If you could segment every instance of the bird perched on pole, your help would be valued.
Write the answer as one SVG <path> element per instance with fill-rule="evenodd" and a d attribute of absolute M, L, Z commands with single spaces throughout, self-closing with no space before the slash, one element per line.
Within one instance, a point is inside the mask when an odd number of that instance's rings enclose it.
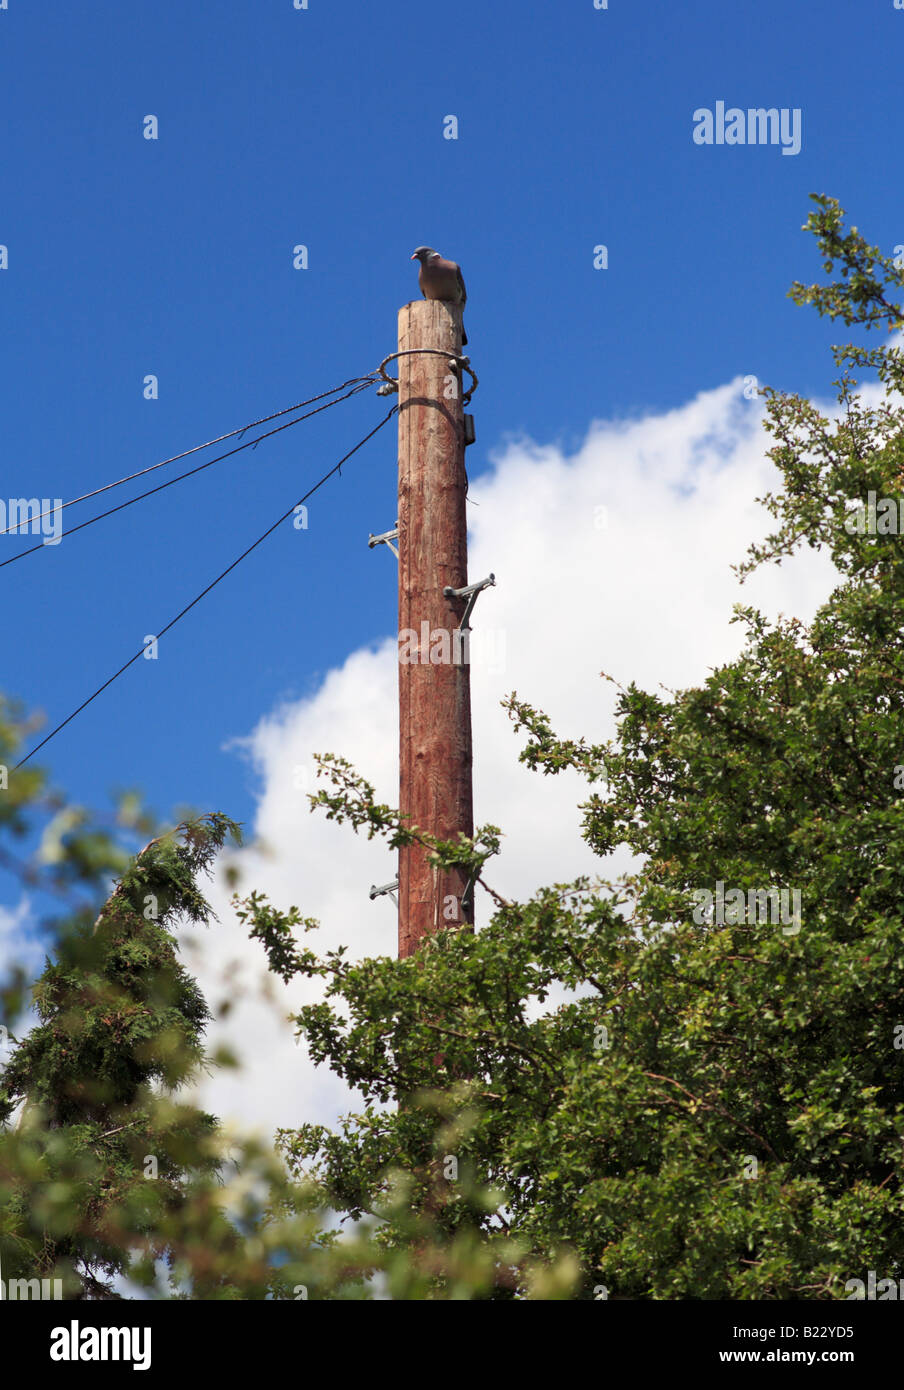
<path fill-rule="evenodd" d="M 444 258 L 435 249 L 422 245 L 412 254 L 411 259 L 420 261 L 418 282 L 424 298 L 448 301 L 457 304 L 463 312 L 467 297 L 466 290 L 460 266 L 456 262 Z M 467 345 L 468 339 L 462 323 L 462 346 Z"/>

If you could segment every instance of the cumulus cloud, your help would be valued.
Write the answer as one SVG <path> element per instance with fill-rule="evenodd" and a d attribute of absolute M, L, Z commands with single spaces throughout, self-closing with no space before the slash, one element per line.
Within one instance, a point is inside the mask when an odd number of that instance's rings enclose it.
<path fill-rule="evenodd" d="M 45 953 L 35 929 L 35 923 L 29 899 L 24 894 L 13 908 L 0 907 L 0 966 L 8 967 L 11 962 L 23 967 L 30 976 L 36 977 L 43 968 Z M 20 1040 L 30 1031 L 37 1021 L 36 1011 L 28 1008 L 16 1022 L 15 1036 Z M 8 1060 L 13 1050 L 13 1043 L 7 1032 L 0 1026 L 0 1066 Z"/>
<path fill-rule="evenodd" d="M 23 896 L 14 908 L 0 907 L 0 961 L 14 961 L 30 969 L 40 970 L 44 957 L 44 953 L 35 935 L 35 927 L 29 899 Z"/>
<path fill-rule="evenodd" d="M 743 629 L 730 623 L 733 602 L 755 603 L 766 612 L 810 617 L 833 583 L 829 563 L 812 553 L 757 574 L 741 589 L 730 570 L 770 520 L 754 499 L 778 484 L 765 450 L 761 402 L 745 400 L 739 379 L 668 412 L 630 420 L 593 422 L 577 451 L 511 438 L 493 455 L 491 468 L 469 487 L 469 570 L 472 583 L 494 571 L 498 584 L 480 596 L 473 621 L 472 692 L 475 758 L 475 819 L 504 829 L 503 852 L 487 876 L 500 893 L 523 898 L 545 883 L 612 871 L 591 856 L 578 831 L 587 786 L 572 774 L 543 778 L 516 761 L 520 744 L 499 701 L 511 691 L 547 712 L 559 734 L 601 740 L 612 735 L 615 689 L 600 673 L 650 688 L 690 686 L 740 651 Z M 397 866 L 384 847 L 310 813 L 305 793 L 315 789 L 313 754 L 330 751 L 347 757 L 375 787 L 378 799 L 397 804 L 397 647 L 387 614 L 387 633 L 331 671 L 314 695 L 265 714 L 239 750 L 258 770 L 260 790 L 254 831 L 262 842 L 236 855 L 244 889 L 263 891 L 281 908 L 294 904 L 323 923 L 316 940 L 323 949 L 345 943 L 353 956 L 396 953 L 396 911 L 387 896 L 370 903 L 368 889 L 394 879 Z M 304 987 L 269 982 L 274 1007 L 256 992 L 265 969 L 261 947 L 248 942 L 229 905 L 230 891 L 221 872 L 213 894 L 221 922 L 193 967 L 212 1004 L 238 994 L 238 1003 L 209 1032 L 212 1044 L 226 1040 L 242 1056 L 242 1071 L 216 1073 L 203 1087 L 203 1102 L 221 1116 L 269 1131 L 309 1120 L 328 1122 L 355 1103 L 334 1076 L 317 1073 L 282 1017 L 308 996 Z M 225 952 L 233 972 L 228 987 L 211 961 Z"/>

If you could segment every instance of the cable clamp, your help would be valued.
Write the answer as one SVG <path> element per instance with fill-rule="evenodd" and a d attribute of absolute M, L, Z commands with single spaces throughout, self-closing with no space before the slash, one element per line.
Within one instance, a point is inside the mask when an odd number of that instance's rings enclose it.
<path fill-rule="evenodd" d="M 389 377 L 385 370 L 387 364 L 404 356 L 420 354 L 437 355 L 447 357 L 450 371 L 461 379 L 461 369 L 466 370 L 472 379 L 472 384 L 462 397 L 462 406 L 467 406 L 479 383 L 477 377 L 470 364 L 470 356 L 457 356 L 440 349 L 425 348 L 398 351 L 391 354 L 383 360 L 374 375 L 379 375 L 382 379 L 383 384 L 377 388 L 377 394 L 387 395 L 399 391 L 398 378 Z"/>

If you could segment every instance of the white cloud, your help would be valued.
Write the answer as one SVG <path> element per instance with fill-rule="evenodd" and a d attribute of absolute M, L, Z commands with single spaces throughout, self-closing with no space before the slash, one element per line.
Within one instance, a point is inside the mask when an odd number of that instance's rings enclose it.
<path fill-rule="evenodd" d="M 44 966 L 45 950 L 35 933 L 35 924 L 29 899 L 24 894 L 14 908 L 0 907 L 0 965 L 8 966 L 11 962 L 23 967 L 30 978 L 36 978 Z M 37 1022 L 37 1014 L 33 1008 L 28 1008 L 16 1022 L 15 1036 L 20 1042 Z M 13 1050 L 13 1044 L 7 1033 L 0 1027 L 0 1066 L 8 1060 Z M 20 1113 L 18 1109 L 13 1116 L 14 1121 Z"/>
<path fill-rule="evenodd" d="M 38 936 L 29 898 L 24 894 L 14 908 L 0 907 L 0 962 L 14 962 L 37 975 L 43 967 L 46 951 Z"/>
<path fill-rule="evenodd" d="M 476 821 L 501 825 L 507 838 L 488 878 L 501 893 L 523 897 L 545 883 L 612 871 L 590 855 L 578 832 L 586 785 L 571 773 L 554 778 L 530 773 L 516 761 L 521 744 L 499 702 L 511 690 L 548 713 L 559 734 L 600 740 L 612 734 L 615 687 L 599 677 L 603 670 L 624 685 L 682 687 L 702 681 L 708 669 L 736 656 L 744 637 L 740 624 L 730 625 L 732 603 L 739 600 L 808 619 L 830 588 L 829 562 L 811 553 L 759 573 L 741 589 L 730 570 L 771 521 L 753 498 L 777 486 L 778 476 L 765 454 L 761 403 L 743 400 L 740 379 L 664 414 L 628 421 L 594 423 L 576 454 L 516 439 L 497 452 L 492 470 L 470 486 L 470 581 L 495 573 L 498 581 L 477 602 L 472 672 Z M 393 879 L 397 868 L 380 841 L 369 842 L 307 810 L 315 752 L 341 753 L 375 786 L 378 799 L 397 804 L 397 682 L 395 637 L 386 637 L 331 671 L 315 695 L 266 715 L 244 744 L 261 777 L 256 830 L 270 853 L 251 848 L 238 855 L 245 890 L 255 887 L 283 909 L 292 903 L 324 925 L 311 939 L 321 948 L 347 944 L 352 955 L 395 954 L 395 910 L 388 897 L 369 902 L 368 889 Z M 310 1120 L 326 1121 L 353 1105 L 335 1076 L 319 1074 L 277 1019 L 311 992 L 275 982 L 278 1010 L 249 995 L 210 1034 L 211 1041 L 228 1038 L 244 1060 L 240 1073 L 219 1073 L 204 1086 L 203 1101 L 219 1115 L 269 1130 Z M 198 978 L 213 1006 L 222 996 L 210 962 L 229 957 L 248 981 L 264 973 L 263 953 L 235 922 L 222 874 L 213 894 L 222 923 L 208 934 Z"/>

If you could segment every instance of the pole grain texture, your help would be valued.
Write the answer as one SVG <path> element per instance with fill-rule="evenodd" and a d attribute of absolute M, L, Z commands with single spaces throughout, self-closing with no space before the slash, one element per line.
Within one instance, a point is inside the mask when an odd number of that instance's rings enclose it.
<path fill-rule="evenodd" d="M 443 589 L 467 586 L 466 473 L 461 379 L 450 370 L 450 359 L 461 354 L 461 317 L 457 307 L 443 300 L 422 300 L 404 305 L 399 314 L 399 352 L 437 348 L 450 357 L 422 351 L 399 357 L 399 615 L 400 811 L 409 824 L 444 840 L 473 834 L 471 709 L 468 652 L 455 637 L 467 600 L 444 597 Z M 399 851 L 399 958 L 411 955 L 425 935 L 462 922 L 467 883 L 463 869 L 443 873 L 430 867 L 424 848 L 415 845 Z"/>

